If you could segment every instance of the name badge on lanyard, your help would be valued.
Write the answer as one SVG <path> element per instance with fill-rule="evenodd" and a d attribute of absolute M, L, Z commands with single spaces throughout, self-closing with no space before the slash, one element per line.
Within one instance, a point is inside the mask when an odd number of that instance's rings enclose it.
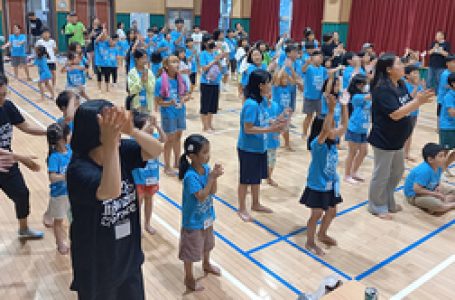
<path fill-rule="evenodd" d="M 145 179 L 147 187 L 148 186 L 152 185 L 156 185 L 158 182 L 158 181 L 157 177 L 150 177 Z"/>
<path fill-rule="evenodd" d="M 131 233 L 131 227 L 130 220 L 127 220 L 122 223 L 115 226 L 115 239 L 118 240 L 130 235 Z"/>
<path fill-rule="evenodd" d="M 204 221 L 204 225 L 203 229 L 205 230 L 213 225 L 213 218 L 211 217 L 209 218 Z"/>

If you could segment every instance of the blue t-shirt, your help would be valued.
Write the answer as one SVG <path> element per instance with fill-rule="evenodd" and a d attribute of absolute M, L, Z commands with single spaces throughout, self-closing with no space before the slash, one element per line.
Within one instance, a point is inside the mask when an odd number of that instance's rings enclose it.
<path fill-rule="evenodd" d="M 160 93 L 162 83 L 162 79 L 161 77 L 156 80 L 155 87 L 155 97 L 159 97 L 163 99 L 163 101 L 168 102 L 174 99 L 180 103 L 180 96 L 178 92 L 178 83 L 177 79 L 173 79 L 169 78 L 169 86 L 170 90 L 169 97 L 165 98 Z M 160 107 L 161 117 L 164 118 L 174 119 L 177 118 L 186 112 L 184 103 L 182 107 L 178 108 L 174 105 L 166 107 Z"/>
<path fill-rule="evenodd" d="M 107 67 L 114 67 L 114 68 L 118 67 L 118 63 L 117 58 L 121 54 L 119 53 L 117 48 L 115 47 L 108 47 L 106 51 L 104 52 L 106 56 L 103 59 L 106 66 Z"/>
<path fill-rule="evenodd" d="M 192 55 L 192 58 L 189 62 L 191 66 L 190 71 L 191 69 L 191 73 L 197 73 L 197 62 L 196 55 L 193 55 L 193 50 L 191 49 L 186 48 L 186 52 L 185 54 L 187 59 L 191 57 Z"/>
<path fill-rule="evenodd" d="M 148 185 L 146 186 L 155 185 L 159 185 L 159 158 L 154 158 L 156 159 L 151 159 L 147 161 L 145 168 L 139 168 L 133 169 L 132 174 L 135 185 Z M 154 132 L 153 137 L 157 139 L 159 138 L 159 134 L 155 133 Z"/>
<path fill-rule="evenodd" d="M 305 100 L 315 100 L 320 101 L 322 94 L 322 89 L 324 82 L 328 77 L 326 68 L 322 66 L 309 65 L 306 71 L 304 78 L 304 94 Z"/>
<path fill-rule="evenodd" d="M 445 70 L 441 73 L 440 78 L 438 85 L 438 91 L 437 100 L 440 104 L 443 102 L 445 95 L 449 90 L 448 85 L 448 78 L 451 73 L 447 68 L 446 70 Z"/>
<path fill-rule="evenodd" d="M 244 102 L 240 116 L 240 128 L 237 147 L 241 150 L 249 152 L 258 153 L 264 153 L 267 149 L 267 134 L 249 134 L 245 133 L 244 127 L 245 123 L 250 123 L 257 127 L 268 127 L 268 111 L 266 107 L 263 102 L 268 100 L 264 98 L 260 104 L 256 101 L 250 98 L 249 98 Z"/>
<path fill-rule="evenodd" d="M 455 130 L 455 117 L 450 116 L 449 111 L 449 109 L 455 109 L 455 91 L 451 89 L 445 95 L 442 105 L 440 117 L 440 129 L 447 130 Z"/>
<path fill-rule="evenodd" d="M 284 64 L 287 57 L 287 56 L 284 49 L 282 49 L 278 58 L 278 63 L 277 63 L 280 69 L 281 68 L 282 68 Z"/>
<path fill-rule="evenodd" d="M 77 87 L 84 86 L 86 82 L 85 81 L 85 71 L 83 70 L 78 69 L 74 69 L 72 70 L 67 70 L 67 86 L 70 87 Z M 82 62 L 80 65 L 83 66 Z"/>
<path fill-rule="evenodd" d="M 249 64 L 247 69 L 243 72 L 241 80 L 241 83 L 244 88 L 248 85 L 249 77 L 253 71 L 257 70 L 258 69 L 267 70 L 267 66 L 264 64 L 260 64 L 262 65 L 258 66 L 254 64 Z"/>
<path fill-rule="evenodd" d="M 119 55 L 124 57 L 126 56 L 129 49 L 129 45 L 127 40 L 120 40 L 119 42 L 118 40 L 117 46 L 119 51 Z"/>
<path fill-rule="evenodd" d="M 162 63 L 161 62 L 159 63 L 152 63 L 151 66 L 152 73 L 153 73 L 155 77 L 158 77 L 158 72 L 161 67 L 162 67 Z"/>
<path fill-rule="evenodd" d="M 267 101 L 263 101 L 264 105 L 267 105 L 268 114 L 268 118 L 267 123 L 269 123 L 273 120 L 277 118 L 281 114 L 280 107 L 275 101 L 271 101 L 270 105 Z M 268 133 L 267 136 L 267 149 L 275 149 L 279 148 L 280 144 L 280 133 L 274 133 L 276 132 L 272 133 Z"/>
<path fill-rule="evenodd" d="M 290 108 L 291 102 L 291 91 L 292 87 L 288 84 L 287 86 L 273 86 L 272 91 L 272 100 L 278 104 L 280 109 L 280 113 L 282 113 L 286 108 Z"/>
<path fill-rule="evenodd" d="M 95 65 L 101 67 L 108 67 L 107 63 L 106 59 L 107 59 L 109 55 L 108 52 L 110 47 L 109 46 L 109 42 L 107 41 L 97 41 L 95 47 L 94 51 L 95 53 Z"/>
<path fill-rule="evenodd" d="M 320 192 L 334 191 L 335 196 L 339 196 L 339 177 L 337 173 L 338 155 L 337 148 L 335 144 L 329 146 L 327 143 L 318 144 L 318 138 L 316 137 L 311 143 L 311 153 L 312 159 L 309 167 L 307 179 L 307 187 Z"/>
<path fill-rule="evenodd" d="M 235 38 L 229 39 L 231 38 L 226 38 L 225 40 L 227 44 L 229 47 L 229 59 L 231 60 L 235 59 L 236 50 L 237 44 L 237 40 Z"/>
<path fill-rule="evenodd" d="M 405 79 L 405 83 L 408 93 L 411 95 L 414 90 L 415 86 L 406 80 Z M 418 109 L 414 111 L 410 114 L 410 116 L 417 117 L 419 113 L 419 109 Z M 424 88 L 420 85 L 418 85 L 417 90 L 417 92 L 420 92 L 424 90 Z"/>
<path fill-rule="evenodd" d="M 412 197 L 416 196 L 414 189 L 414 184 L 416 183 L 426 189 L 432 191 L 434 191 L 439 184 L 441 178 L 442 172 L 442 168 L 439 168 L 435 171 L 427 162 L 423 162 L 411 170 L 407 177 L 405 181 L 404 188 L 404 193 L 406 197 Z"/>
<path fill-rule="evenodd" d="M 151 57 L 151 55 L 156 49 L 157 44 L 155 44 L 154 39 L 154 37 L 146 37 L 145 40 L 145 44 L 148 45 L 149 45 L 146 50 L 149 57 Z M 149 44 L 150 42 L 150 46 Z"/>
<path fill-rule="evenodd" d="M 200 53 L 200 58 L 199 56 L 200 62 L 200 66 L 203 67 L 208 65 L 213 61 L 215 60 L 216 55 L 215 51 L 211 53 L 205 50 Z M 209 72 L 202 72 L 201 78 L 200 81 L 202 84 L 219 85 L 221 81 L 222 76 L 221 69 L 215 81 L 209 81 L 207 78 L 207 73 Z"/>
<path fill-rule="evenodd" d="M 71 121 L 68 125 L 69 128 L 71 133 L 73 132 L 74 128 L 74 121 Z M 57 123 L 63 123 L 65 122 L 63 117 L 62 117 L 58 119 L 57 118 Z"/>
<path fill-rule="evenodd" d="M 177 30 L 174 30 L 170 32 L 171 38 L 171 43 L 172 41 L 171 51 L 174 52 L 176 48 L 176 47 L 180 47 L 185 48 L 185 37 L 182 32 L 178 32 Z M 179 37 L 182 36 L 183 34 L 183 36 L 179 43 L 177 45 L 176 42 Z"/>
<path fill-rule="evenodd" d="M 343 72 L 343 89 L 347 89 L 350 83 L 352 75 L 355 69 L 355 68 L 351 66 L 347 66 Z M 358 74 L 366 75 L 366 73 L 364 69 L 362 68 L 361 67 Z"/>
<path fill-rule="evenodd" d="M 49 80 L 53 77 L 52 76 L 51 72 L 47 63 L 47 58 L 43 56 L 43 57 L 40 58 L 36 57 L 34 61 L 34 65 L 36 65 L 38 69 L 39 76 L 39 80 L 42 81 Z"/>
<path fill-rule="evenodd" d="M 66 153 L 54 152 L 49 156 L 48 161 L 48 172 L 50 173 L 65 174 L 68 166 L 71 159 L 72 153 L 71 149 L 69 145 L 66 145 L 67 151 Z M 50 193 L 51 197 L 57 197 L 61 196 L 68 195 L 66 180 L 55 182 L 50 184 Z"/>
<path fill-rule="evenodd" d="M 362 134 L 366 134 L 370 126 L 370 121 L 372 101 L 365 99 L 368 94 L 356 94 L 352 97 L 351 102 L 353 106 L 353 111 L 348 123 L 348 130 L 355 133 Z"/>
<path fill-rule="evenodd" d="M 191 166 L 185 174 L 183 179 L 182 206 L 182 226 L 184 229 L 197 230 L 202 230 L 210 227 L 215 219 L 215 213 L 213 203 L 212 195 L 210 195 L 203 201 L 199 201 L 195 195 L 198 192 L 204 189 L 207 184 L 210 171 L 210 167 L 204 163 L 204 174 L 200 174 Z"/>
<path fill-rule="evenodd" d="M 302 67 L 304 64 L 303 60 L 301 59 L 303 58 L 297 58 L 294 65 L 295 67 L 295 71 L 298 77 L 303 78 L 304 74 L 302 71 Z"/>
<path fill-rule="evenodd" d="M 26 35 L 24 34 L 14 35 L 14 34 L 9 36 L 9 41 L 11 44 L 11 56 L 16 57 L 26 57 L 26 40 Z M 25 42 L 25 43 L 21 44 L 19 43 L 24 42 Z"/>
<path fill-rule="evenodd" d="M 164 39 L 160 41 L 158 45 L 158 48 L 168 48 L 160 53 L 162 58 L 163 59 L 171 55 L 172 47 L 172 42 L 168 41 L 165 39 Z"/>

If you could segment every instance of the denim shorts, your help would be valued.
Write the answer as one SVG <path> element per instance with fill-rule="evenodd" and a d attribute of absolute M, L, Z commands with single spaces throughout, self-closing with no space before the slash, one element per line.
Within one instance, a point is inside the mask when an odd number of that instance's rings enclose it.
<path fill-rule="evenodd" d="M 345 140 L 350 142 L 357 143 L 367 143 L 367 134 L 365 133 L 355 133 L 349 130 L 347 130 L 345 136 Z"/>
<path fill-rule="evenodd" d="M 178 131 L 182 131 L 186 129 L 186 119 L 185 114 L 180 114 L 176 117 L 172 117 L 172 118 L 167 117 L 161 118 L 161 123 L 163 131 L 168 134 L 172 134 Z"/>

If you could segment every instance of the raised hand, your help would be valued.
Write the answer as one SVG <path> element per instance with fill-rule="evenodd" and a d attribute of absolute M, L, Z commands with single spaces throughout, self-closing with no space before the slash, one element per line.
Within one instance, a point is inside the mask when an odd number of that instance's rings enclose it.
<path fill-rule="evenodd" d="M 222 165 L 218 163 L 216 163 L 213 168 L 210 174 L 210 176 L 211 176 L 215 179 L 223 175 L 224 173 L 224 169 Z"/>
<path fill-rule="evenodd" d="M 109 108 L 104 108 L 100 115 L 98 113 L 98 122 L 100 129 L 100 142 L 104 145 L 108 145 L 117 148 L 121 133 L 126 121 L 126 116 L 124 112 L 121 108 L 115 107 L 111 107 Z M 128 131 L 128 127 L 127 127 L 125 131 Z M 123 132 L 127 134 L 129 133 Z"/>

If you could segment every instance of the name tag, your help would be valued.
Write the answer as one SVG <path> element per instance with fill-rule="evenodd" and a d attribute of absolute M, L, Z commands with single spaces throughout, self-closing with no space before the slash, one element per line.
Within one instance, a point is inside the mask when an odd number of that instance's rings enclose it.
<path fill-rule="evenodd" d="M 328 181 L 326 184 L 326 191 L 329 191 L 334 189 L 333 185 L 333 181 Z"/>
<path fill-rule="evenodd" d="M 115 226 L 115 239 L 118 240 L 130 235 L 131 233 L 131 225 L 129 220 L 128 220 L 123 223 Z"/>
<path fill-rule="evenodd" d="M 147 186 L 154 185 L 155 185 L 159 182 L 158 181 L 157 177 L 149 177 L 151 178 L 146 178 L 145 183 Z"/>
<path fill-rule="evenodd" d="M 204 221 L 204 228 L 203 228 L 204 230 L 212 226 L 213 224 L 213 220 L 210 216 L 210 218 Z"/>

